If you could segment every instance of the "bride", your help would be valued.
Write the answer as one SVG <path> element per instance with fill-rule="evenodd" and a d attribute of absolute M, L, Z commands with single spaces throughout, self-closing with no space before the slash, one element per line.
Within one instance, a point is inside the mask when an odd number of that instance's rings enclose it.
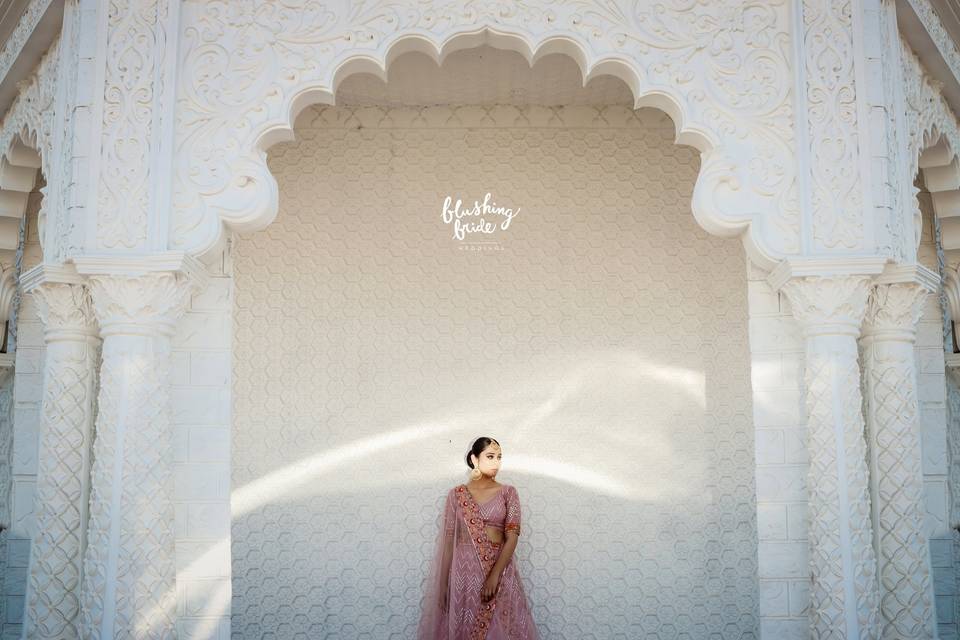
<path fill-rule="evenodd" d="M 471 472 L 471 481 L 448 490 L 439 535 L 428 574 L 418 635 L 418 640 L 539 640 L 513 556 L 520 532 L 521 510 L 517 490 L 512 486 L 494 481 L 503 457 L 499 443 L 490 437 L 481 437 L 475 441 L 465 457 Z"/>

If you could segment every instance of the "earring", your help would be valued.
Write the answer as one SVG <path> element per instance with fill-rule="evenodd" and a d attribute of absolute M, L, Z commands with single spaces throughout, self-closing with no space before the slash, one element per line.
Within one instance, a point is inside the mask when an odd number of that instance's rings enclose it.
<path fill-rule="evenodd" d="M 472 480 L 478 480 L 481 476 L 482 475 L 481 471 L 477 468 L 473 468 L 471 471 L 470 475 Z"/>

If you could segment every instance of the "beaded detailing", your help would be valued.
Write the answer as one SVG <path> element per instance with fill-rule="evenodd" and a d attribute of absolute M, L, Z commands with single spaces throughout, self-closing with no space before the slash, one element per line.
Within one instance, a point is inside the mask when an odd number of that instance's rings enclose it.
<path fill-rule="evenodd" d="M 497 549 L 486 535 L 483 516 L 479 505 L 464 485 L 459 485 L 456 490 L 462 510 L 465 523 L 478 554 L 485 575 L 489 575 L 497 558 Z M 481 603 L 475 624 L 469 636 L 470 640 L 484 640 L 489 629 L 496 605 L 496 593 L 494 597 L 485 603 Z"/>

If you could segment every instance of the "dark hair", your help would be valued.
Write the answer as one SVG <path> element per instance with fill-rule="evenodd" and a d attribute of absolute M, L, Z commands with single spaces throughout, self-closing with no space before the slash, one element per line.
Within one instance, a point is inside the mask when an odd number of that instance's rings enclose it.
<path fill-rule="evenodd" d="M 474 442 L 472 446 L 466 455 L 466 461 L 469 468 L 473 469 L 474 467 L 470 457 L 475 454 L 479 459 L 480 454 L 491 444 L 496 444 L 500 446 L 498 442 L 494 439 L 489 437 L 479 437 Z"/>

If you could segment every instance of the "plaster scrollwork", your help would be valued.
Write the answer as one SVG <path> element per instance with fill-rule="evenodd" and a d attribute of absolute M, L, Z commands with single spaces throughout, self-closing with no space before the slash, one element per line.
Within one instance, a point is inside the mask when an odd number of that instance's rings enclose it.
<path fill-rule="evenodd" d="M 296 114 L 310 103 L 332 103 L 338 82 L 353 72 L 373 72 L 383 77 L 392 58 L 413 49 L 440 59 L 452 50 L 487 43 L 521 52 L 530 60 L 559 51 L 576 59 L 586 79 L 607 73 L 620 77 L 633 89 L 637 106 L 655 106 L 667 112 L 677 124 L 679 142 L 693 145 L 703 152 L 700 174 L 694 191 L 693 212 L 702 226 L 714 234 L 743 235 L 748 251 L 767 264 L 800 248 L 799 208 L 795 175 L 789 2 L 732 1 L 704 3 L 675 0 L 650 5 L 620 1 L 599 3 L 576 0 L 565 3 L 446 2 L 417 3 L 385 1 L 335 5 L 317 0 L 195 0 L 184 3 L 181 15 L 181 53 L 176 125 L 174 214 L 170 226 L 172 247 L 200 255 L 218 245 L 225 225 L 238 231 L 264 228 L 277 215 L 278 188 L 265 163 L 265 149 L 278 140 L 289 139 Z"/>
<path fill-rule="evenodd" d="M 876 554 L 873 549 L 866 446 L 856 337 L 867 305 L 871 277 L 859 275 L 792 278 L 782 286 L 806 338 L 805 391 L 807 414 L 809 469 L 808 473 L 810 564 L 810 628 L 812 637 L 876 638 L 879 620 Z"/>
<path fill-rule="evenodd" d="M 811 155 L 811 194 L 813 237 L 818 249 L 857 249 L 863 247 L 863 206 L 859 167 L 857 128 L 857 96 L 855 86 L 854 48 L 852 22 L 852 6 L 850 1 L 832 2 L 805 0 L 803 4 L 803 16 L 807 118 L 810 135 Z"/>
<path fill-rule="evenodd" d="M 168 37 L 166 23 L 170 9 L 168 0 L 119 0 L 111 3 L 106 50 L 106 75 L 103 98 L 103 123 L 100 183 L 98 193 L 97 243 L 99 247 L 109 249 L 142 247 L 147 243 L 148 221 L 153 197 L 151 171 L 157 171 L 156 163 L 151 161 L 162 124 L 162 113 L 157 104 L 157 97 L 168 91 L 169 77 L 162 70 Z"/>

